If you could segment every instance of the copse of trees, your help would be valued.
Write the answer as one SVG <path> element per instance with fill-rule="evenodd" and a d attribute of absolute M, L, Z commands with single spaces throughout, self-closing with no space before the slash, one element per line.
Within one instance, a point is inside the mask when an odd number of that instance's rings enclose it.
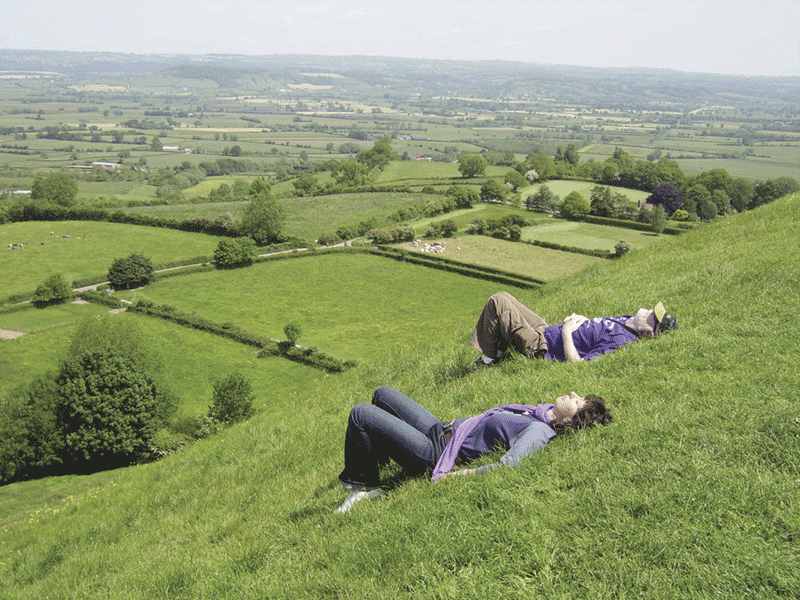
<path fill-rule="evenodd" d="M 147 456 L 156 432 L 163 427 L 176 408 L 175 397 L 160 380 L 160 361 L 149 350 L 137 325 L 129 320 L 104 317 L 87 319 L 79 325 L 67 355 L 58 372 L 39 377 L 26 386 L 14 390 L 0 405 L 0 482 L 7 482 L 48 473 L 93 470 L 127 464 Z"/>
<path fill-rule="evenodd" d="M 144 286 L 152 282 L 155 276 L 153 263 L 150 258 L 137 254 L 133 254 L 125 258 L 119 258 L 113 261 L 107 275 L 108 280 L 113 288 L 119 290 L 130 289 Z"/>
<path fill-rule="evenodd" d="M 555 193 L 553 193 L 547 185 L 541 185 L 535 193 L 530 195 L 526 200 L 526 206 L 529 210 L 547 213 L 554 214 L 558 211 L 561 200 Z"/>
<path fill-rule="evenodd" d="M 576 191 L 571 191 L 564 199 L 560 207 L 560 214 L 568 218 L 578 217 L 589 213 L 590 209 L 589 201 L 580 193 Z"/>
<path fill-rule="evenodd" d="M 63 207 L 69 207 L 75 204 L 78 191 L 78 186 L 74 178 L 64 173 L 52 173 L 44 175 L 35 176 L 31 189 L 31 198 L 35 200 L 40 200 L 50 202 Z"/>

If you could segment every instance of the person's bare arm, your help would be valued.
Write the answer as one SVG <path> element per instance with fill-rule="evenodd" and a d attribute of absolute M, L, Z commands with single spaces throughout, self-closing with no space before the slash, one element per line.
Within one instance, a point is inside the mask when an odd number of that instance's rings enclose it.
<path fill-rule="evenodd" d="M 575 362 L 581 360 L 580 356 L 575 347 L 572 333 L 588 319 L 580 315 L 572 314 L 564 319 L 562 327 L 562 342 L 564 354 L 567 362 Z"/>

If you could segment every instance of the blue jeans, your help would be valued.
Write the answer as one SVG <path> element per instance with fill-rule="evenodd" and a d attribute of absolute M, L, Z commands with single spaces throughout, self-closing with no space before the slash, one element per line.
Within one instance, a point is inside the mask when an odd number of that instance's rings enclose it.
<path fill-rule="evenodd" d="M 442 450 L 442 423 L 423 407 L 397 390 L 382 386 L 373 393 L 372 404 L 359 404 L 352 409 L 349 417 L 345 439 L 344 459 L 345 467 L 339 477 L 342 482 L 375 487 L 379 482 L 379 465 L 393 458 L 408 474 L 417 475 L 433 468 Z"/>

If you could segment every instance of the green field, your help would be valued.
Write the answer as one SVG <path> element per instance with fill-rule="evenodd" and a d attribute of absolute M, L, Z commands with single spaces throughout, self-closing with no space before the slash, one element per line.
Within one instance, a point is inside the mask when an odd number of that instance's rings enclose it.
<path fill-rule="evenodd" d="M 553 285 L 519 295 L 550 320 L 574 312 L 612 315 L 661 298 L 678 314 L 682 327 L 665 338 L 639 343 L 590 364 L 554 365 L 517 360 L 461 378 L 453 367 L 470 360 L 451 337 L 432 338 L 372 368 L 308 383 L 301 395 L 275 398 L 254 419 L 157 463 L 101 474 L 18 483 L 0 489 L 2 559 L 0 572 L 14 597 L 32 598 L 58 594 L 76 597 L 408 597 L 511 598 L 672 597 L 788 598 L 800 591 L 796 537 L 800 516 L 796 497 L 799 448 L 796 434 L 794 397 L 800 378 L 794 363 L 798 340 L 792 327 L 765 328 L 765 322 L 791 323 L 800 280 L 800 249 L 797 245 L 800 196 L 689 233 Z M 499 402 L 546 400 L 565 390 L 602 393 L 615 413 L 612 426 L 559 439 L 515 470 L 501 469 L 481 478 L 452 479 L 434 486 L 421 477 L 391 491 L 386 500 L 364 504 L 345 517 L 331 513 L 343 496 L 334 479 L 341 466 L 342 439 L 347 412 L 380 382 L 401 387 L 445 419 L 474 413 Z M 748 311 L 742 312 L 742 296 L 749 298 Z"/>
<path fill-rule="evenodd" d="M 128 295 L 135 298 L 141 296 L 159 303 L 170 304 L 220 322 L 232 322 L 254 333 L 282 339 L 282 326 L 291 321 L 299 322 L 305 331 L 301 343 L 314 346 L 343 359 L 373 360 L 400 346 L 442 336 L 450 338 L 457 332 L 466 337 L 483 303 L 496 289 L 496 284 L 371 256 L 342 254 L 273 261 L 238 270 L 203 273 L 167 279 Z"/>
<path fill-rule="evenodd" d="M 538 190 L 540 186 L 545 185 L 555 194 L 563 200 L 567 195 L 573 191 L 577 191 L 583 195 L 588 201 L 592 188 L 599 184 L 594 182 L 567 180 L 554 180 L 544 183 L 535 185 L 522 189 L 520 192 L 523 201 Z M 638 203 L 643 202 L 651 195 L 647 192 L 615 186 L 604 186 L 610 188 L 611 190 L 625 194 L 628 198 Z"/>
<path fill-rule="evenodd" d="M 592 224 L 573 221 L 555 220 L 549 223 L 523 228 L 522 235 L 522 240 L 535 240 L 580 248 L 604 250 L 612 251 L 618 241 L 625 241 L 633 248 L 642 248 L 663 237 L 653 233 L 618 227 Z"/>
<path fill-rule="evenodd" d="M 469 209 L 462 209 L 434 217 L 419 220 L 411 223 L 417 235 L 422 235 L 431 224 L 447 220 L 451 220 L 455 222 L 460 230 L 466 229 L 474 220 L 495 220 L 511 216 L 518 216 L 525 219 L 532 224 L 549 222 L 552 218 L 547 215 L 509 206 L 496 204 L 478 204 Z"/>
<path fill-rule="evenodd" d="M 430 200 L 441 200 L 440 196 L 417 193 L 356 193 L 279 199 L 280 204 L 284 207 L 286 217 L 285 230 L 288 235 L 314 240 L 324 233 L 330 233 L 340 226 L 355 224 L 361 221 L 375 219 L 383 224 L 387 216 L 400 209 L 420 205 Z M 214 218 L 227 215 L 236 220 L 246 205 L 243 201 L 229 203 L 208 203 L 129 208 L 125 212 L 179 219 L 202 218 Z"/>
<path fill-rule="evenodd" d="M 102 275 L 106 273 L 113 259 L 135 253 L 142 253 L 159 263 L 211 254 L 220 238 L 214 236 L 141 226 L 99 222 L 66 221 L 62 222 L 24 222 L 0 225 L 0 273 L 5 274 L 6 280 L 2 295 L 31 291 L 49 275 L 62 274 L 69 280 Z M 11 251 L 6 248 L 11 243 L 24 243 L 24 249 Z"/>
<path fill-rule="evenodd" d="M 446 250 L 440 255 L 449 259 L 518 273 L 546 281 L 550 281 L 568 276 L 594 265 L 601 265 L 605 259 L 548 249 L 518 242 L 512 242 L 479 235 L 466 235 L 460 237 L 441 240 L 446 246 Z M 401 246 L 406 250 L 419 251 L 419 247 L 407 242 Z"/>

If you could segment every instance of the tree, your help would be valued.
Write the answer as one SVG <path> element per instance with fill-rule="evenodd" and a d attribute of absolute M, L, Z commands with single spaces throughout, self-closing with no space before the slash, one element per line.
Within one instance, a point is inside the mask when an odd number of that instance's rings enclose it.
<path fill-rule="evenodd" d="M 589 202 L 580 192 L 572 191 L 564 199 L 561 205 L 560 210 L 561 214 L 566 217 L 576 217 L 587 214 L 590 210 L 590 206 Z"/>
<path fill-rule="evenodd" d="M 730 197 L 724 189 L 715 189 L 711 195 L 711 199 L 717 207 L 717 213 L 720 215 L 725 215 L 731 213 L 731 206 Z"/>
<path fill-rule="evenodd" d="M 537 152 L 530 153 L 526 159 L 526 163 L 532 170 L 536 171 L 538 179 L 545 181 L 557 175 L 557 170 L 553 158 L 541 152 Z"/>
<path fill-rule="evenodd" d="M 738 177 L 733 179 L 729 193 L 732 207 L 739 212 L 746 210 L 750 205 L 753 199 L 754 191 L 754 185 L 749 179 Z"/>
<path fill-rule="evenodd" d="M 297 196 L 307 196 L 312 195 L 317 191 L 318 185 L 316 177 L 311 173 L 304 173 L 295 179 L 293 182 L 294 191 Z"/>
<path fill-rule="evenodd" d="M 703 184 L 694 184 L 686 192 L 684 203 L 684 208 L 691 214 L 699 214 L 699 210 L 701 205 L 711 200 L 711 195 L 708 189 Z"/>
<path fill-rule="evenodd" d="M 234 268 L 246 266 L 253 264 L 257 253 L 255 241 L 249 237 L 243 237 L 232 239 L 224 239 L 219 242 L 214 252 L 213 259 L 214 265 L 218 268 Z"/>
<path fill-rule="evenodd" d="M 658 234 L 662 233 L 666 226 L 667 218 L 665 209 L 660 205 L 656 205 L 652 211 L 651 216 L 651 227 L 653 232 Z"/>
<path fill-rule="evenodd" d="M 337 184 L 349 187 L 353 187 L 363 185 L 368 181 L 369 175 L 369 168 L 365 163 L 352 159 L 345 159 L 347 160 L 338 161 L 332 170 L 332 175 Z"/>
<path fill-rule="evenodd" d="M 6 483 L 38 474 L 51 467 L 61 465 L 64 446 L 63 434 L 56 417 L 57 397 L 57 390 L 53 376 L 43 376 L 36 379 L 29 385 L 18 388 L 10 393 L 0 404 L 0 483 Z"/>
<path fill-rule="evenodd" d="M 628 243 L 621 240 L 615 245 L 614 250 L 614 257 L 619 258 L 630 252 L 630 247 Z"/>
<path fill-rule="evenodd" d="M 390 138 L 384 137 L 376 141 L 371 149 L 358 152 L 357 160 L 367 165 L 369 169 L 376 169 L 380 170 L 384 169 L 386 165 L 393 160 L 397 160 L 398 156 L 392 148 Z"/>
<path fill-rule="evenodd" d="M 209 410 L 209 417 L 217 421 L 230 424 L 249 418 L 253 413 L 253 404 L 254 396 L 250 381 L 242 375 L 237 373 L 233 373 L 213 384 L 212 404 Z"/>
<path fill-rule="evenodd" d="M 481 200 L 485 202 L 494 201 L 501 201 L 505 199 L 507 194 L 507 189 L 495 179 L 490 179 L 481 186 L 480 194 Z"/>
<path fill-rule="evenodd" d="M 49 173 L 51 174 L 36 176 L 34 179 L 31 190 L 31 199 L 50 201 L 58 205 L 67 207 L 71 206 L 75 203 L 78 191 L 78 186 L 75 180 L 70 176 L 64 173 Z"/>
<path fill-rule="evenodd" d="M 601 186 L 594 186 L 590 193 L 590 212 L 594 215 L 608 217 L 616 216 L 615 214 L 612 193 L 609 187 Z"/>
<path fill-rule="evenodd" d="M 504 176 L 504 180 L 506 184 L 510 185 L 512 191 L 516 192 L 522 187 L 526 186 L 528 182 L 526 178 L 521 174 L 517 171 L 511 170 Z"/>
<path fill-rule="evenodd" d="M 721 190 L 727 193 L 732 188 L 733 180 L 726 169 L 718 168 L 702 172 L 694 179 L 694 183 L 703 185 L 711 192 Z"/>
<path fill-rule="evenodd" d="M 36 288 L 32 300 L 33 306 L 42 307 L 54 304 L 62 303 L 72 298 L 72 290 L 65 278 L 61 275 L 52 275 Z"/>
<path fill-rule="evenodd" d="M 580 159 L 577 148 L 575 144 L 569 144 L 566 148 L 563 155 L 563 159 L 567 162 L 572 165 L 578 165 Z"/>
<path fill-rule="evenodd" d="M 161 141 L 159 137 L 154 135 L 151 139 L 150 146 L 151 150 L 159 152 L 163 150 L 163 146 Z"/>
<path fill-rule="evenodd" d="M 678 186 L 668 183 L 658 185 L 651 195 L 647 198 L 646 203 L 653 205 L 658 205 L 662 206 L 668 215 L 672 214 L 683 206 L 684 202 L 683 194 Z"/>
<path fill-rule="evenodd" d="M 463 153 L 458 160 L 458 169 L 462 176 L 466 178 L 473 178 L 484 174 L 487 166 L 487 162 L 481 154 L 469 153 Z"/>
<path fill-rule="evenodd" d="M 478 191 L 471 187 L 459 186 L 451 186 L 447 191 L 447 196 L 455 201 L 455 207 L 460 209 L 469 208 L 480 201 L 480 195 Z"/>
<path fill-rule="evenodd" d="M 58 391 L 57 414 L 64 436 L 65 455 L 72 462 L 94 468 L 114 466 L 127 463 L 144 454 L 150 445 L 160 422 L 159 392 L 154 381 L 122 352 L 111 350 L 88 352 L 64 363 L 57 379 Z"/>
<path fill-rule="evenodd" d="M 538 190 L 527 198 L 526 205 L 529 210 L 553 214 L 557 211 L 560 199 L 557 195 L 553 193 L 547 185 L 541 185 Z"/>
<path fill-rule="evenodd" d="M 718 210 L 716 205 L 711 198 L 703 198 L 698 204 L 698 211 L 697 213 L 700 218 L 706 221 L 710 221 L 717 217 Z"/>
<path fill-rule="evenodd" d="M 773 201 L 785 195 L 796 192 L 800 187 L 798 183 L 795 179 L 788 177 L 782 177 L 764 181 L 757 182 L 754 186 L 754 192 L 751 206 L 756 207 Z"/>
<path fill-rule="evenodd" d="M 112 139 L 113 143 L 117 143 L 118 144 L 123 142 L 124 141 L 124 137 L 125 135 L 123 131 L 115 130 L 116 131 L 112 131 Z"/>
<path fill-rule="evenodd" d="M 250 202 L 243 212 L 241 225 L 242 231 L 251 237 L 259 244 L 267 244 L 281 241 L 284 218 L 284 211 L 277 201 L 271 194 L 270 187 L 263 178 L 257 178 L 252 183 L 249 190 Z"/>
<path fill-rule="evenodd" d="M 145 286 L 154 279 L 154 268 L 151 260 L 147 257 L 137 254 L 133 254 L 125 258 L 119 258 L 114 260 L 106 276 L 114 289 L 128 289 Z"/>
<path fill-rule="evenodd" d="M 293 346 L 297 345 L 297 342 L 302 334 L 302 328 L 297 322 L 291 322 L 284 326 L 284 333 L 288 342 Z"/>
<path fill-rule="evenodd" d="M 240 145 L 234 145 L 227 149 L 227 155 L 233 157 L 240 157 L 242 154 L 242 149 Z"/>

